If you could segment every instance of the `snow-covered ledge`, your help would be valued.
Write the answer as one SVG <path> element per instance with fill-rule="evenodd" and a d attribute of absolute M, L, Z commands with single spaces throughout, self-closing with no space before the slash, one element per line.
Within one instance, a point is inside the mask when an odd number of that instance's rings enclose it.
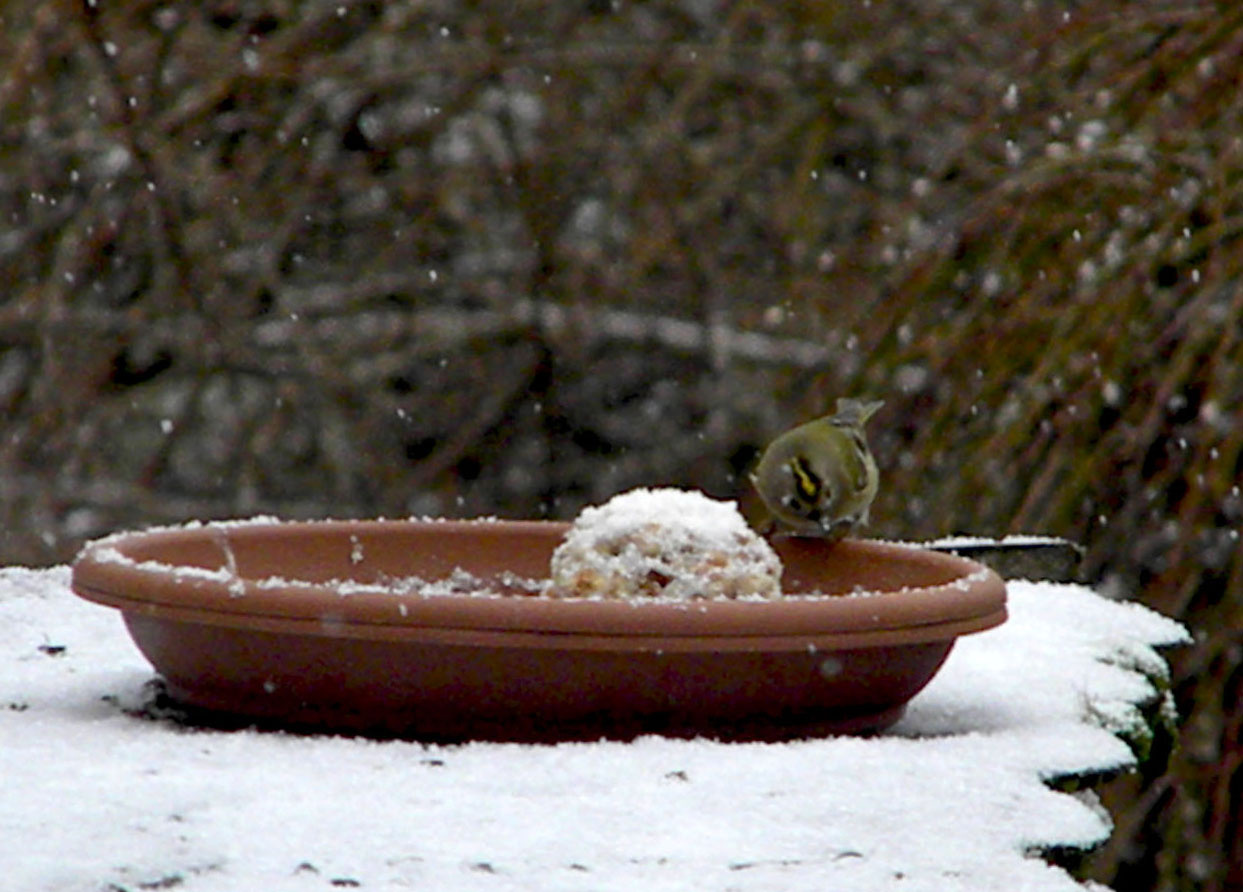
<path fill-rule="evenodd" d="M 943 670 L 890 732 L 875 739 L 840 738 L 781 744 L 731 744 L 646 738 L 633 742 L 534 746 L 479 744 L 451 747 L 262 733 L 187 732 L 169 723 L 137 718 L 152 674 L 113 611 L 84 602 L 68 591 L 69 571 L 10 568 L 0 571 L 0 859 L 13 889 L 321 890 L 327 888 L 558 889 L 1078 890 L 1074 878 L 1039 857 L 1044 850 L 1091 847 L 1109 835 L 1111 822 L 1090 792 L 1057 793 L 1049 783 L 1129 769 L 1142 751 L 1154 704 L 1170 707 L 1161 687 L 1167 668 L 1157 649 L 1187 641 L 1183 627 L 1137 605 L 1107 601 L 1080 585 L 1010 582 L 1010 621 L 998 629 L 961 639 Z"/>

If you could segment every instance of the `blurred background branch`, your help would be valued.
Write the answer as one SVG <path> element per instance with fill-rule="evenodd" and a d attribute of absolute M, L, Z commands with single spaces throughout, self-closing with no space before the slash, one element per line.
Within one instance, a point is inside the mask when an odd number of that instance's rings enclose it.
<path fill-rule="evenodd" d="M 1243 10 L 1225 2 L 940 0 L 863 4 L 620 2 L 482 4 L 216 0 L 205 4 L 13 0 L 0 4 L 0 555 L 8 563 L 66 562 L 85 539 L 120 527 L 258 513 L 297 517 L 432 514 L 566 517 L 629 486 L 673 484 L 746 499 L 745 470 L 768 437 L 852 394 L 886 399 L 872 436 L 884 478 L 873 532 L 903 538 L 1021 531 L 1065 536 L 1086 544 L 1088 581 L 1177 615 L 1198 631 L 1197 646 L 1175 656 L 1173 686 L 1188 717 L 1172 772 L 1115 785 L 1120 831 L 1090 869 L 1124 889 L 1242 889 L 1243 606 L 1241 361 L 1243 190 Z"/>

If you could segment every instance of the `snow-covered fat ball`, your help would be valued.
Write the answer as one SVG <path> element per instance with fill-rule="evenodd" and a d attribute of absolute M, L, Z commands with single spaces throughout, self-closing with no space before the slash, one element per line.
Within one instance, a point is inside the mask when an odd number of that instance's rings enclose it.
<path fill-rule="evenodd" d="M 681 601 L 708 599 L 771 598 L 780 597 L 781 562 L 772 548 L 747 525 L 733 502 L 715 501 L 698 492 L 673 489 L 636 489 L 614 497 L 603 505 L 584 509 L 552 556 L 550 592 L 553 596 L 616 599 L 660 598 Z"/>

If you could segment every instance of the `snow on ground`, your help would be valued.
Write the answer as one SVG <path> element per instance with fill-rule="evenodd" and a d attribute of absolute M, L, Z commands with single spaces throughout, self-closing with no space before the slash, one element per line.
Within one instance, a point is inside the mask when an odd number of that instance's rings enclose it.
<path fill-rule="evenodd" d="M 493 744 L 440 746 L 268 733 L 189 730 L 131 715 L 153 673 L 131 643 L 116 611 L 79 600 L 67 588 L 68 570 L 0 569 L 0 857 L 6 889 L 52 892 L 374 889 L 531 890 L 1074 890 L 1080 888 L 1065 872 L 1025 853 L 1050 844 L 1089 845 L 1108 834 L 1110 823 L 1091 796 L 1053 793 L 1042 779 L 1132 765 L 1131 750 L 1101 724 L 1120 729 L 1137 719 L 1134 703 L 1151 699 L 1164 664 L 1151 647 L 1186 641 L 1182 627 L 1139 606 L 1106 601 L 1081 586 L 1010 582 L 1011 620 L 1001 628 L 961 639 L 943 670 L 888 735 L 870 739 L 838 738 L 782 744 L 725 744 L 661 739 L 548 746 Z"/>

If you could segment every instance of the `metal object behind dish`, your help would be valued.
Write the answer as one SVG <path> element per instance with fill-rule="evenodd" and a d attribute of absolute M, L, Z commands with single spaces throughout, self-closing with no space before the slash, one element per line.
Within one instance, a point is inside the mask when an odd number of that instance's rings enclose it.
<path fill-rule="evenodd" d="M 961 556 L 985 565 L 1007 579 L 1026 579 L 1057 582 L 1079 582 L 1079 572 L 1085 549 L 1077 543 L 1065 539 L 1046 537 L 1015 537 L 997 540 L 964 537 L 960 539 L 950 538 L 924 543 L 928 548 Z"/>

